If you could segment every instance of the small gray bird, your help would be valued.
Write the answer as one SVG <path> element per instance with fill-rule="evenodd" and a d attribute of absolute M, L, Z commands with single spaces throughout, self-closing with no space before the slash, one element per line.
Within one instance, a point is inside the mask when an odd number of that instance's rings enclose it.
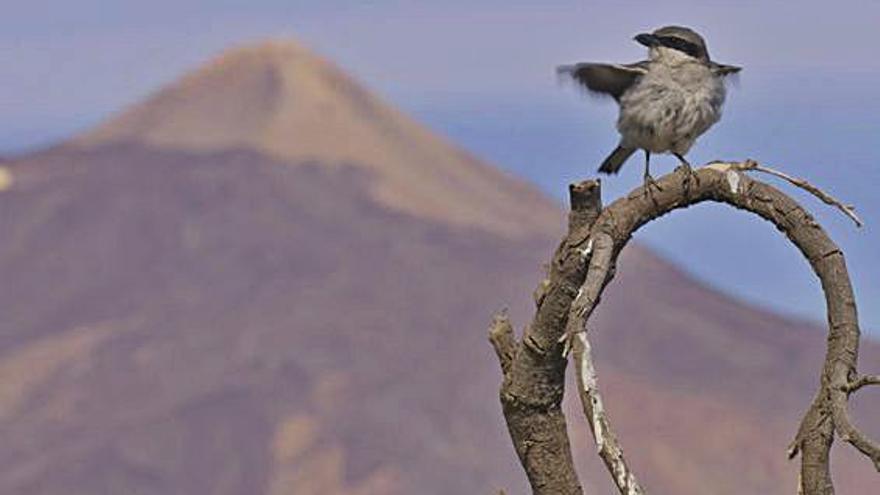
<path fill-rule="evenodd" d="M 655 183 L 649 171 L 651 153 L 673 153 L 690 171 L 690 165 L 684 157 L 697 138 L 720 119 L 722 106 L 725 99 L 725 78 L 740 71 L 740 67 L 711 62 L 704 39 L 690 28 L 667 25 L 649 34 L 639 34 L 633 39 L 649 48 L 649 60 L 630 64 L 582 63 L 558 67 L 558 74 L 569 77 L 594 94 L 612 96 L 620 106 L 617 126 L 621 139 L 618 146 L 601 164 L 599 171 L 608 174 L 616 174 L 628 158 L 639 148 L 645 151 L 645 169 L 644 176 L 646 185 Z"/>

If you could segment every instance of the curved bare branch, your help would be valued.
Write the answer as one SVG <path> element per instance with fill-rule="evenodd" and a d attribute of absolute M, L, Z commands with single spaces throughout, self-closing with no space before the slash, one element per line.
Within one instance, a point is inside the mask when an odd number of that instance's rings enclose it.
<path fill-rule="evenodd" d="M 750 178 L 744 171 L 762 171 L 781 177 L 843 211 L 861 226 L 852 206 L 847 206 L 808 183 L 749 161 L 741 163 L 715 163 L 693 171 L 684 167 L 655 181 L 656 186 L 639 188 L 602 210 L 600 198 L 575 192 L 593 191 L 598 195 L 598 182 L 588 181 L 572 187 L 572 209 L 569 232 L 555 255 L 548 280 L 542 282 L 534 297 L 539 308 L 531 325 L 527 327 L 521 342 L 517 343 L 507 328 L 496 325 L 492 340 L 505 373 L 502 401 L 510 432 L 535 494 L 582 492 L 570 463 L 568 440 L 564 433 L 564 419 L 558 409 L 563 392 L 564 356 L 573 348 L 581 401 L 599 451 L 621 495 L 640 495 L 644 492 L 626 462 L 603 406 L 590 351 L 587 324 L 605 288 L 614 275 L 617 258 L 635 231 L 645 224 L 673 210 L 705 201 L 721 202 L 756 214 L 776 225 L 802 253 L 820 279 L 825 296 L 829 323 L 828 345 L 818 393 L 803 419 L 788 454 L 793 457 L 801 453 L 800 492 L 806 495 L 834 495 L 828 455 L 836 433 L 870 458 L 880 470 L 880 449 L 853 425 L 847 413 L 848 394 L 864 386 L 880 384 L 880 377 L 857 377 L 859 330 L 854 296 L 843 254 L 812 216 L 791 198 L 768 184 Z M 540 465 L 527 451 L 539 443 L 547 454 L 540 461 L 559 460 L 554 470 Z M 556 424 L 534 422 L 549 411 L 558 412 Z M 546 488 L 556 481 L 548 473 L 565 478 L 555 491 Z M 597 206 L 585 209 L 584 203 Z"/>
<path fill-rule="evenodd" d="M 842 389 L 850 384 L 848 376 L 855 376 L 859 339 L 855 300 L 842 252 L 809 213 L 788 196 L 769 185 L 752 179 L 742 172 L 756 170 L 772 173 L 808 190 L 827 203 L 835 205 L 859 223 L 851 209 L 808 183 L 762 167 L 753 161 L 741 163 L 717 163 L 692 171 L 680 168 L 656 181 L 656 187 L 641 187 L 606 207 L 593 226 L 591 236 L 593 252 L 587 276 L 571 308 L 567 331 L 569 338 L 586 332 L 588 319 L 599 302 L 605 286 L 611 278 L 617 257 L 635 231 L 648 222 L 671 211 L 705 201 L 721 202 L 754 213 L 771 222 L 791 240 L 806 258 L 822 282 L 830 324 L 827 355 L 817 399 L 805 415 L 790 454 L 803 453 L 801 475 L 803 491 L 806 495 L 830 495 L 833 491 L 829 466 L 829 451 L 835 432 L 871 458 L 878 467 L 878 447 L 852 425 L 847 414 L 847 393 Z M 606 462 L 621 494 L 627 494 L 629 489 L 616 475 L 623 463 L 622 451 L 612 463 Z M 608 442 L 608 429 L 592 429 L 598 445 Z M 581 393 L 585 412 L 589 409 L 590 394 Z M 592 425 L 595 419 L 588 413 L 588 420 Z"/>

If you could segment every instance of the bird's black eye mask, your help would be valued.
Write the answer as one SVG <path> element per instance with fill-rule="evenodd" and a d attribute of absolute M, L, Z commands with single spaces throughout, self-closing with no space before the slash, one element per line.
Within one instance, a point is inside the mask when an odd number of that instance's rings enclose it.
<path fill-rule="evenodd" d="M 699 46 L 683 39 L 673 36 L 657 36 L 656 38 L 659 43 L 663 46 L 683 52 L 695 58 L 701 58 L 701 50 Z"/>

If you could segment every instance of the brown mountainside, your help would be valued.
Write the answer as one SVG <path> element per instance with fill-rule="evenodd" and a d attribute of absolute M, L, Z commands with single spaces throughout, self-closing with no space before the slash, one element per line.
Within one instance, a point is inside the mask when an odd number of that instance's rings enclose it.
<path fill-rule="evenodd" d="M 530 294 L 562 228 L 563 213 L 530 188 L 473 159 L 391 109 L 328 64 L 295 45 L 272 43 L 233 51 L 88 134 L 54 149 L 5 163 L 9 184 L 0 194 L 0 372 L 0 494 L 383 494 L 525 493 L 525 482 L 506 434 L 497 397 L 499 373 L 484 333 L 492 311 L 509 304 L 516 322 L 527 321 Z M 653 492 L 729 494 L 794 492 L 796 466 L 785 461 L 784 450 L 814 389 L 824 340 L 821 330 L 746 306 L 700 284 L 639 246 L 628 250 L 595 326 L 600 372 L 612 414 L 635 465 Z M 839 494 L 873 493 L 878 480 L 869 463 L 843 448 L 836 464 Z M 610 492 L 574 403 L 572 436 L 590 493 Z M 880 434 L 875 395 L 859 403 L 865 428 Z M 880 348 L 871 344 L 864 347 L 863 363 L 877 369 Z"/>

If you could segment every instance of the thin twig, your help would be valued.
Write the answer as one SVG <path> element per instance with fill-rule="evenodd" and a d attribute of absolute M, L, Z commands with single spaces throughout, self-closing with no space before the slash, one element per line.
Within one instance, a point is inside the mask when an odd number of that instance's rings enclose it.
<path fill-rule="evenodd" d="M 842 439 L 850 444 L 869 458 L 873 463 L 877 471 L 880 472 L 880 445 L 870 439 L 853 424 L 850 418 L 845 402 L 841 404 L 837 403 L 832 405 L 835 427 Z"/>
<path fill-rule="evenodd" d="M 803 179 L 793 177 L 789 175 L 771 168 L 763 166 L 752 160 L 747 160 L 743 163 L 731 164 L 733 168 L 742 171 L 756 171 L 769 174 L 783 179 L 794 185 L 807 191 L 825 203 L 837 208 L 852 220 L 860 228 L 864 225 L 862 221 L 856 213 L 854 206 L 845 204 Z"/>
<path fill-rule="evenodd" d="M 575 365 L 579 396 L 599 454 L 610 473 L 621 495 L 644 495 L 645 492 L 638 481 L 635 474 L 626 462 L 624 455 L 611 426 L 609 418 L 605 412 L 603 400 L 598 388 L 598 379 L 593 362 L 590 344 L 586 332 L 582 331 L 573 336 L 573 356 Z"/>
<path fill-rule="evenodd" d="M 880 386 L 880 375 L 864 375 L 842 387 L 844 391 L 849 393 L 854 392 L 866 386 L 873 385 Z"/>

